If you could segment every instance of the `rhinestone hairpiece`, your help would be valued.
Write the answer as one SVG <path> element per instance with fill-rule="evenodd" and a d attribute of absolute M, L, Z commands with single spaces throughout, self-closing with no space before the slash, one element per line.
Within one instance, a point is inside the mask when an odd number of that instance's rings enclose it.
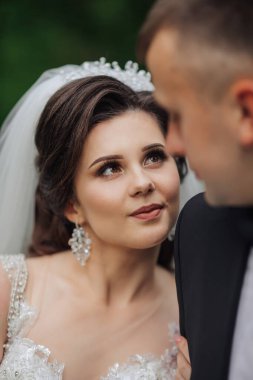
<path fill-rule="evenodd" d="M 96 61 L 87 61 L 78 66 L 71 65 L 71 66 L 61 68 L 60 72 L 63 76 L 66 82 L 84 77 L 91 76 L 104 75 L 112 77 L 117 79 L 123 83 L 127 85 L 135 91 L 153 91 L 154 87 L 151 81 L 151 77 L 150 73 L 143 70 L 139 70 L 139 66 L 136 62 L 128 61 L 125 65 L 124 70 L 119 66 L 118 62 L 115 61 L 111 63 L 106 62 L 106 59 L 103 57 Z"/>

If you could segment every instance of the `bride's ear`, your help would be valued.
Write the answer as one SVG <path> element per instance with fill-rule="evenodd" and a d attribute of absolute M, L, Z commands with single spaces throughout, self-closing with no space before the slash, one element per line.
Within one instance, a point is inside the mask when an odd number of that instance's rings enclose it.
<path fill-rule="evenodd" d="M 67 205 L 64 212 L 65 217 L 71 222 L 74 223 L 83 224 L 85 220 L 85 219 L 82 212 L 80 207 L 77 202 L 77 201 L 70 200 Z"/>

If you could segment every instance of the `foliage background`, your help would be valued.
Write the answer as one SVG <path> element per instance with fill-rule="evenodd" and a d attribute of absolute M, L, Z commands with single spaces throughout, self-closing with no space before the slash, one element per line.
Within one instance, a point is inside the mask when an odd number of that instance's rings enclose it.
<path fill-rule="evenodd" d="M 0 28 L 1 56 L 0 82 L 1 86 L 0 111 L 0 124 L 9 111 L 20 97 L 26 91 L 42 72 L 48 69 L 70 63 L 79 64 L 86 60 L 95 60 L 104 55 L 110 61 L 116 60 L 122 65 L 129 59 L 136 60 L 135 51 L 137 34 L 148 10 L 152 4 L 154 0 L 32 0 L 1 0 L 0 4 L 1 24 Z"/>

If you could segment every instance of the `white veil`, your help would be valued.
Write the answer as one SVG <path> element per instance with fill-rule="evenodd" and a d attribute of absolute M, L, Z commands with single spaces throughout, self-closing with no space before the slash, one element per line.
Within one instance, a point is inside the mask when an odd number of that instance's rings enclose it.
<path fill-rule="evenodd" d="M 1 129 L 0 140 L 0 186 L 1 192 L 0 215 L 0 252 L 10 254 L 21 252 L 26 252 L 28 244 L 30 240 L 34 222 L 35 191 L 37 182 L 37 177 L 34 162 L 36 154 L 36 149 L 34 143 L 34 133 L 40 115 L 48 99 L 59 87 L 63 85 L 62 79 L 54 75 L 49 71 L 42 75 L 39 79 L 19 101 L 6 119 Z"/>
<path fill-rule="evenodd" d="M 138 71 L 138 65 L 129 61 L 123 70 L 116 63 L 108 64 L 103 58 L 95 62 L 86 62 L 80 66 L 74 65 L 67 65 L 59 68 L 46 71 L 25 94 L 15 106 L 6 119 L 0 131 L 0 186 L 1 192 L 0 215 L 0 254 L 15 254 L 19 252 L 26 253 L 29 244 L 34 223 L 35 190 L 37 183 L 37 176 L 34 162 L 36 154 L 34 139 L 35 129 L 41 113 L 48 100 L 58 89 L 71 80 L 91 75 L 107 75 L 115 77 L 131 87 L 135 91 L 145 90 L 152 91 L 153 87 L 150 79 L 150 75 L 142 70 Z M 189 173 L 182 187 L 182 203 L 198 192 L 202 191 L 203 186 Z"/>

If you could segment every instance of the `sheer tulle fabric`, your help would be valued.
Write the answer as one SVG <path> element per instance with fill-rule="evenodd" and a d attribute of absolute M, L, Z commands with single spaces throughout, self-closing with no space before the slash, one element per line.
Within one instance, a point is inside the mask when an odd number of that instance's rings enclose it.
<path fill-rule="evenodd" d="M 56 76 L 52 71 L 48 71 L 43 75 L 21 99 L 9 115 L 2 126 L 0 138 L 0 185 L 1 191 L 0 214 L 0 231 L 1 253 L 6 254 L 10 253 L 26 252 L 31 235 L 34 221 L 34 214 L 35 192 L 37 181 L 37 176 L 34 163 L 36 152 L 34 141 L 34 135 L 36 126 L 40 115 L 48 99 L 58 88 L 64 84 L 63 80 L 60 76 Z"/>

